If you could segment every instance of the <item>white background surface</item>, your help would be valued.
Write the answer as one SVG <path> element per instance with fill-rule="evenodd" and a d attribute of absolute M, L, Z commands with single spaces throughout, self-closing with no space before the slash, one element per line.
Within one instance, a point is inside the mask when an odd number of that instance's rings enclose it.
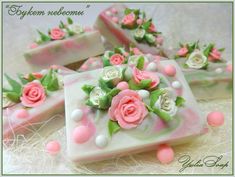
<path fill-rule="evenodd" d="M 223 111 L 225 115 L 225 125 L 216 129 L 211 129 L 207 135 L 194 140 L 192 143 L 175 147 L 175 161 L 171 164 L 166 166 L 158 163 L 155 156 L 155 151 L 148 152 L 93 164 L 79 166 L 75 167 L 66 157 L 66 146 L 65 129 L 63 128 L 47 137 L 42 136 L 35 132 L 33 143 L 27 140 L 23 140 L 17 148 L 13 146 L 4 149 L 4 157 L 3 162 L 4 166 L 3 173 L 55 173 L 59 174 L 63 173 L 72 174 L 70 173 L 109 174 L 111 173 L 122 174 L 136 173 L 141 174 L 153 174 L 178 173 L 181 166 L 177 161 L 177 158 L 184 154 L 190 154 L 192 158 L 196 160 L 204 157 L 207 155 L 224 155 L 223 162 L 231 161 L 232 149 L 232 127 L 232 104 L 231 100 L 216 100 L 211 102 L 202 102 L 198 104 L 204 116 L 213 110 Z M 231 60 L 232 54 L 232 5 L 227 3 L 169 3 L 146 4 L 126 4 L 132 8 L 137 7 L 145 10 L 149 16 L 152 16 L 159 31 L 163 32 L 166 47 L 177 47 L 179 41 L 186 41 L 199 40 L 202 42 L 215 42 L 219 48 L 224 46 L 226 49 L 223 55 L 225 59 Z M 3 65 L 4 72 L 11 74 L 19 72 L 28 73 L 30 70 L 22 55 L 24 51 L 37 35 L 35 30 L 38 29 L 45 32 L 50 28 L 58 25 L 60 20 L 64 20 L 67 18 L 60 16 L 48 16 L 38 17 L 26 16 L 22 21 L 16 16 L 9 16 L 5 7 L 3 7 L 4 38 L 3 43 L 4 52 Z M 86 4 L 78 3 L 63 4 L 57 3 L 52 4 L 48 3 L 44 4 L 22 4 L 24 9 L 29 9 L 32 5 L 35 10 L 58 10 L 62 5 L 67 10 L 79 10 L 86 6 Z M 90 3 L 90 8 L 85 11 L 85 16 L 74 18 L 73 19 L 78 21 L 83 25 L 92 25 L 100 11 L 109 6 L 111 4 L 94 4 Z M 52 157 L 44 152 L 44 147 L 47 142 L 53 139 L 60 141 L 62 148 L 61 154 L 57 157 Z M 232 164 L 230 163 L 229 167 L 222 170 L 218 168 L 189 168 L 183 173 L 205 173 L 209 174 L 222 173 L 231 173 Z"/>

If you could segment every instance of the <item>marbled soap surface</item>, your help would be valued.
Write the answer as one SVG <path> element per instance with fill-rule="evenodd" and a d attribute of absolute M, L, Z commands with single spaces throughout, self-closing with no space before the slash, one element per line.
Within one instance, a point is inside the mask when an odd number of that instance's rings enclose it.
<path fill-rule="evenodd" d="M 222 111 L 225 115 L 225 123 L 222 127 L 215 129 L 210 129 L 209 133 L 196 139 L 190 143 L 174 147 L 175 151 L 175 161 L 169 165 L 162 165 L 155 159 L 155 151 L 147 152 L 102 162 L 75 167 L 66 157 L 66 141 L 64 122 L 58 123 L 56 128 L 50 129 L 47 134 L 40 134 L 38 131 L 28 140 L 21 138 L 14 143 L 19 144 L 17 147 L 12 146 L 3 149 L 3 173 L 39 173 L 76 174 L 74 173 L 105 174 L 136 174 L 154 174 L 179 173 L 182 164 L 178 163 L 177 159 L 181 156 L 186 154 L 191 155 L 192 159 L 198 160 L 209 155 L 223 155 L 222 163 L 229 161 L 229 166 L 223 169 L 217 168 L 209 168 L 205 167 L 201 168 L 188 168 L 181 173 L 204 173 L 211 174 L 223 173 L 227 174 L 232 173 L 232 102 L 229 98 L 228 100 L 216 100 L 208 102 L 200 102 L 199 107 L 204 115 L 213 110 Z M 126 4 L 131 7 L 137 7 L 147 11 L 149 15 L 152 15 L 155 23 L 159 31 L 163 32 L 165 39 L 165 46 L 177 47 L 179 41 L 188 41 L 200 39 L 201 43 L 214 41 L 220 47 L 225 47 L 224 58 L 228 60 L 232 60 L 232 8 L 231 4 L 225 3 L 188 3 L 158 4 L 154 5 L 145 3 L 145 5 L 141 4 Z M 4 25 L 3 29 L 4 35 L 3 40 L 4 44 L 3 49 L 3 71 L 13 75 L 18 72 L 22 72 L 26 73 L 30 71 L 23 57 L 23 53 L 27 46 L 36 36 L 35 27 L 45 32 L 50 27 L 57 25 L 59 20 L 63 19 L 62 16 L 30 17 L 26 17 L 22 20 L 15 16 L 8 16 L 6 8 L 3 8 L 4 17 L 3 15 Z M 83 25 L 92 25 L 94 22 L 98 13 L 111 4 L 89 4 L 91 5 L 83 17 L 78 17 L 78 21 Z M 61 154 L 57 157 L 52 157 L 44 152 L 44 147 L 47 142 L 55 139 L 61 142 L 62 150 Z M 48 3 L 44 5 L 36 4 L 32 4 L 37 9 L 50 9 L 55 10 L 59 9 L 62 5 Z M 68 10 L 76 10 L 85 7 L 86 4 L 71 4 L 62 4 Z M 48 121 L 54 126 L 53 118 Z M 49 122 L 44 122 L 42 128 Z M 29 9 L 31 4 L 27 5 Z"/>

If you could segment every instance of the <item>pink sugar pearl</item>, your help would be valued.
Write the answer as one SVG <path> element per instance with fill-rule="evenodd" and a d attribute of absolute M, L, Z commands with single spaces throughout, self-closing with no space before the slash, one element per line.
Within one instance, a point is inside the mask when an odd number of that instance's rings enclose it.
<path fill-rule="evenodd" d="M 118 12 L 116 8 L 112 8 L 111 11 L 113 14 L 117 14 Z"/>
<path fill-rule="evenodd" d="M 222 112 L 214 111 L 215 112 L 210 112 L 207 116 L 207 121 L 209 125 L 215 127 L 222 126 L 224 123 L 224 116 Z"/>
<path fill-rule="evenodd" d="M 29 115 L 28 111 L 24 109 L 20 109 L 15 111 L 15 116 L 20 119 L 23 119 L 28 117 Z"/>
<path fill-rule="evenodd" d="M 156 155 L 158 160 L 163 164 L 168 164 L 174 160 L 174 153 L 173 149 L 168 145 L 165 144 L 161 145 L 160 145 L 157 150 L 157 154 Z"/>
<path fill-rule="evenodd" d="M 112 17 L 112 21 L 116 23 L 120 22 L 118 21 L 120 20 L 116 17 Z"/>
<path fill-rule="evenodd" d="M 227 73 L 228 72 L 232 72 L 232 64 L 228 64 L 226 68 Z"/>
<path fill-rule="evenodd" d="M 118 82 L 117 88 L 121 90 L 124 90 L 129 88 L 129 86 L 127 82 L 123 81 L 119 83 Z"/>
<path fill-rule="evenodd" d="M 37 46 L 39 45 L 35 43 L 31 43 L 33 44 L 30 44 L 29 48 L 32 49 L 39 47 Z"/>
<path fill-rule="evenodd" d="M 142 19 L 137 19 L 137 21 L 136 21 L 138 25 L 140 25 L 144 22 L 143 21 Z"/>
<path fill-rule="evenodd" d="M 60 143 L 59 142 L 55 140 L 56 141 L 51 141 L 46 144 L 46 150 L 49 154 L 54 155 L 58 154 L 61 148 Z"/>
<path fill-rule="evenodd" d="M 80 144 L 84 143 L 90 139 L 90 135 L 91 133 L 88 127 L 86 126 L 82 126 L 84 125 L 80 126 L 79 126 L 74 129 L 73 134 L 73 138 L 76 143 Z"/>
<path fill-rule="evenodd" d="M 165 66 L 164 69 L 165 74 L 167 74 L 167 75 L 172 77 L 175 76 L 176 72 L 176 68 L 172 65 L 168 64 L 170 65 Z"/>

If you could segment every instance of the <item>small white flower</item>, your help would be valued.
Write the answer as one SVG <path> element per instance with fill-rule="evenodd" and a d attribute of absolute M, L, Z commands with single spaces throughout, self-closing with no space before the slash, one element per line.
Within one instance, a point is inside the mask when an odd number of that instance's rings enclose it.
<path fill-rule="evenodd" d="M 190 54 L 189 58 L 187 59 L 186 63 L 190 68 L 199 69 L 203 68 L 208 63 L 207 58 L 201 51 L 198 50 Z"/>
<path fill-rule="evenodd" d="M 6 95 L 6 93 L 3 93 L 3 108 L 5 108 L 15 105 L 13 104 L 17 104 L 15 103 L 9 99 Z"/>
<path fill-rule="evenodd" d="M 163 94 L 160 95 L 154 106 L 164 112 L 165 112 L 171 116 L 174 116 L 177 112 L 178 109 L 175 102 L 176 100 L 176 95 L 173 90 L 174 89 L 169 88 L 165 88 Z"/>
<path fill-rule="evenodd" d="M 144 61 L 145 63 L 149 61 L 147 57 L 142 55 L 133 55 L 128 58 L 128 64 L 130 65 L 132 65 L 136 66 L 138 62 L 138 60 L 141 56 L 144 57 Z"/>
<path fill-rule="evenodd" d="M 114 66 L 109 66 L 104 68 L 103 69 L 103 70 L 101 78 L 105 81 L 110 81 L 112 80 L 114 85 L 115 85 L 119 82 L 121 81 L 122 77 L 122 73 L 121 68 Z"/>
<path fill-rule="evenodd" d="M 83 33 L 84 31 L 82 27 L 78 24 L 71 24 L 73 25 L 68 25 L 68 29 L 77 34 Z"/>
<path fill-rule="evenodd" d="M 95 87 L 90 93 L 90 101 L 95 105 L 99 105 L 99 100 L 101 97 L 106 95 L 106 93 L 99 87 Z"/>

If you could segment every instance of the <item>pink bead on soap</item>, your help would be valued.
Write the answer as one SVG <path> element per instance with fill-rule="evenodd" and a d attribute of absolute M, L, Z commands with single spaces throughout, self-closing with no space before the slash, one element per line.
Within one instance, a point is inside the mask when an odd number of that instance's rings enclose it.
<path fill-rule="evenodd" d="M 207 121 L 210 126 L 216 127 L 220 126 L 224 124 L 224 117 L 223 113 L 216 111 L 212 112 L 210 112 L 207 116 Z"/>
<path fill-rule="evenodd" d="M 168 64 L 170 65 L 165 66 L 164 69 L 165 74 L 167 74 L 167 75 L 172 77 L 175 76 L 176 72 L 176 68 L 172 65 Z"/>
<path fill-rule="evenodd" d="M 28 117 L 29 115 L 28 111 L 24 109 L 20 109 L 15 111 L 15 116 L 20 119 L 23 119 Z"/>
<path fill-rule="evenodd" d="M 118 17 L 112 17 L 112 21 L 116 23 L 120 22 L 119 21 Z"/>
<path fill-rule="evenodd" d="M 74 129 L 73 134 L 73 138 L 75 142 L 80 144 L 84 143 L 89 140 L 91 133 L 88 127 L 86 126 L 82 126 L 84 125 L 80 126 L 79 126 Z"/>
<path fill-rule="evenodd" d="M 127 82 L 123 81 L 119 83 L 118 82 L 117 88 L 121 90 L 124 90 L 129 88 L 129 86 Z"/>
<path fill-rule="evenodd" d="M 58 154 L 61 148 L 60 143 L 59 142 L 55 140 L 56 141 L 51 141 L 46 144 L 46 150 L 49 154 L 54 155 Z"/>
<path fill-rule="evenodd" d="M 116 8 L 111 8 L 111 12 L 114 14 L 117 14 L 118 12 Z"/>
<path fill-rule="evenodd" d="M 232 64 L 228 64 L 226 68 L 227 73 L 228 72 L 232 72 Z"/>
<path fill-rule="evenodd" d="M 141 25 L 143 22 L 143 20 L 139 18 L 140 19 L 136 19 L 138 20 L 136 21 L 138 25 Z"/>
<path fill-rule="evenodd" d="M 173 161 L 174 159 L 174 153 L 173 149 L 168 145 L 164 144 L 162 145 L 160 145 L 157 150 L 157 159 L 163 164 L 167 164 Z"/>
<path fill-rule="evenodd" d="M 38 44 L 37 43 L 34 43 L 30 44 L 29 48 L 32 49 L 39 47 L 38 46 Z"/>

